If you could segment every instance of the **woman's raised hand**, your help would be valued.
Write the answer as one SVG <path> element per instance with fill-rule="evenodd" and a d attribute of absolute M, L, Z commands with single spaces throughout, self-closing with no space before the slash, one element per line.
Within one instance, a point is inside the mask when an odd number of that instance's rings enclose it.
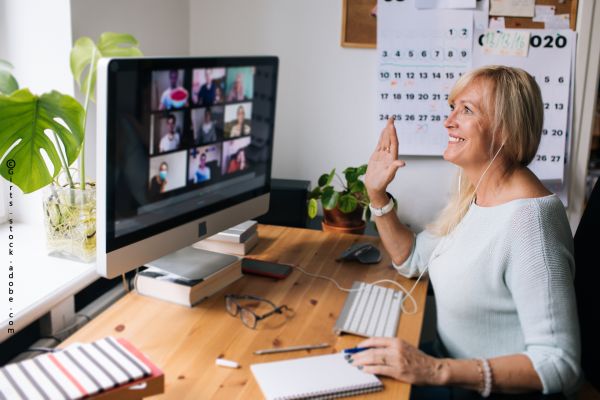
<path fill-rule="evenodd" d="M 386 189 L 395 176 L 397 170 L 405 165 L 404 161 L 398 159 L 398 140 L 396 131 L 394 125 L 394 118 L 389 118 L 385 127 L 382 131 L 377 147 L 369 159 L 367 170 L 365 177 L 365 185 L 372 203 L 377 207 L 383 207 L 387 202 Z"/>

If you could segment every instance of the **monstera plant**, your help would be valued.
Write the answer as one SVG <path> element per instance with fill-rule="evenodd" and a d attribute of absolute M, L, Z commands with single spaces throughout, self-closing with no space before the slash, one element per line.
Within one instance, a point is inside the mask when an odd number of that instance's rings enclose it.
<path fill-rule="evenodd" d="M 89 103 L 93 101 L 98 60 L 103 57 L 122 57 L 143 55 L 138 47 L 138 42 L 131 34 L 103 33 L 96 44 L 90 37 L 82 37 L 75 42 L 70 58 L 71 71 L 85 99 L 83 106 L 73 97 L 54 91 L 39 95 L 32 94 L 28 89 L 20 89 L 6 67 L 11 67 L 6 63 L 0 64 L 0 96 L 0 159 L 5 160 L 0 166 L 0 175 L 17 186 L 26 194 L 45 187 L 44 208 L 49 251 L 87 261 L 93 260 L 95 253 L 95 183 L 87 181 L 85 173 L 85 137 L 86 119 Z M 80 160 L 78 170 L 72 166 L 79 156 Z"/>

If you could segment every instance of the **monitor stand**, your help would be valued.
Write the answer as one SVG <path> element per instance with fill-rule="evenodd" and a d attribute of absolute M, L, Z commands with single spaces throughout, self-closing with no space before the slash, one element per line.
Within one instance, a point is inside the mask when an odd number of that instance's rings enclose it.
<path fill-rule="evenodd" d="M 227 254 L 217 253 L 199 249 L 189 246 L 162 257 L 146 264 L 147 267 L 154 267 L 190 280 L 202 279 L 216 272 L 240 259 L 239 257 Z"/>

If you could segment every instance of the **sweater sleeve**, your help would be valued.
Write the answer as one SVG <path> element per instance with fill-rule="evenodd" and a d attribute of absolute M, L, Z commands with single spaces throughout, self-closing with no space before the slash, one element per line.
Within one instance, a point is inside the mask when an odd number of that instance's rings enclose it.
<path fill-rule="evenodd" d="M 408 278 L 415 277 L 421 273 L 427 264 L 435 248 L 441 240 L 441 237 L 436 236 L 425 230 L 417 235 L 416 236 L 410 253 L 407 259 L 401 264 L 399 266 L 392 262 L 393 267 L 398 271 L 398 273 Z"/>
<path fill-rule="evenodd" d="M 524 354 L 529 357 L 543 385 L 544 394 L 562 392 L 568 394 L 576 390 L 581 376 L 580 363 L 580 337 L 573 280 L 574 276 L 573 244 L 570 230 L 564 210 L 560 201 L 556 200 L 554 205 L 534 202 L 518 210 L 512 220 L 509 257 L 505 277 L 507 285 L 512 294 L 520 321 L 526 348 Z"/>

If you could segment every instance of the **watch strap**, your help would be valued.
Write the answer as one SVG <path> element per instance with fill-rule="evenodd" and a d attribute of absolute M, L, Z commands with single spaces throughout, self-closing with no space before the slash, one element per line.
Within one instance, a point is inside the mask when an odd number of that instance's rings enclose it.
<path fill-rule="evenodd" d="M 373 215 L 379 217 L 384 215 L 388 213 L 393 210 L 394 206 L 394 202 L 392 198 L 390 196 L 389 202 L 384 206 L 380 208 L 372 206 L 372 204 L 369 204 L 369 208 L 372 214 Z"/>

